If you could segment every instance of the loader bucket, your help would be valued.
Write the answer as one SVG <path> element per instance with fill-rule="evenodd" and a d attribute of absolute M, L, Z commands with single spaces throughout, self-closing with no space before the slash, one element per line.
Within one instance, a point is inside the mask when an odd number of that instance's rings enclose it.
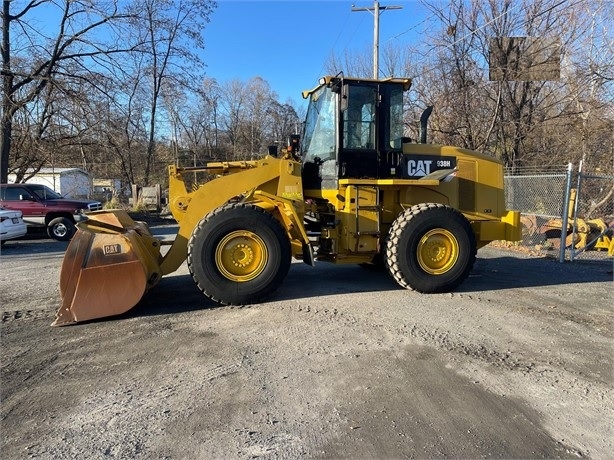
<path fill-rule="evenodd" d="M 77 225 L 78 229 L 67 248 L 61 269 L 60 282 L 61 305 L 56 314 L 56 318 L 52 325 L 57 326 L 67 325 L 72 323 L 122 314 L 135 306 L 146 292 L 161 278 L 159 241 L 153 237 L 144 223 L 133 221 L 125 211 L 115 210 L 91 213 L 88 220 Z"/>

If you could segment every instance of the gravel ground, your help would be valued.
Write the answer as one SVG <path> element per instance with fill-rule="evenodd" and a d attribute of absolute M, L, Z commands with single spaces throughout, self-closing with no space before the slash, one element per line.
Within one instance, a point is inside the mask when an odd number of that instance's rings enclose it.
<path fill-rule="evenodd" d="M 1 450 L 3 458 L 151 458 L 155 459 L 212 458 L 588 458 L 614 458 L 613 323 L 612 261 L 561 263 L 538 254 L 526 254 L 489 246 L 480 250 L 472 276 L 452 294 L 422 295 L 400 289 L 386 273 L 355 266 L 338 267 L 319 262 L 315 268 L 294 262 L 284 285 L 267 302 L 246 307 L 219 307 L 201 296 L 184 267 L 163 279 L 133 310 L 119 317 L 60 328 L 49 327 L 59 303 L 58 280 L 65 244 L 33 236 L 3 245 L 0 259 L 1 345 Z M 154 228 L 159 234 L 172 233 L 172 227 Z"/>

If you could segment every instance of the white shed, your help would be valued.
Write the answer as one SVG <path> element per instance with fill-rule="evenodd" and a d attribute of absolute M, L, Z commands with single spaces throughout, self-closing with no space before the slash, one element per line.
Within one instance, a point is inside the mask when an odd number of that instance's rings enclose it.
<path fill-rule="evenodd" d="M 41 168 L 41 170 L 25 182 L 45 185 L 68 198 L 90 198 L 92 193 L 92 179 L 86 171 L 78 168 Z M 9 175 L 8 182 L 15 182 L 15 175 Z"/>

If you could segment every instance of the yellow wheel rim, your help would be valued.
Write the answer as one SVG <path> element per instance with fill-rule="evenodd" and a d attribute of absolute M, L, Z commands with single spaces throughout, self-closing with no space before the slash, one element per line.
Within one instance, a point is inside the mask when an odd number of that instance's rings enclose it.
<path fill-rule="evenodd" d="M 417 256 L 420 267 L 427 273 L 433 275 L 440 275 L 446 273 L 454 266 L 458 259 L 459 251 L 459 245 L 457 240 L 452 233 L 439 227 L 428 232 L 420 239 L 417 249 Z"/>
<path fill-rule="evenodd" d="M 231 281 L 242 282 L 246 282 L 254 279 L 262 273 L 266 265 L 268 258 L 268 251 L 264 242 L 258 235 L 248 231 L 234 231 L 223 238 L 217 246 L 215 254 L 215 258 L 216 264 L 222 275 Z"/>

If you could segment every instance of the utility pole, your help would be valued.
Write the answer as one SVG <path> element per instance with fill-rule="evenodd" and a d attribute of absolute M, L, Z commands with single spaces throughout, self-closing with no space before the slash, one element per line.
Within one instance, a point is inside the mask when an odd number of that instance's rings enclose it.
<path fill-rule="evenodd" d="M 374 6 L 370 8 L 364 7 L 356 7 L 352 6 L 352 12 L 361 11 L 368 11 L 372 13 L 374 17 L 374 29 L 373 64 L 373 78 L 377 79 L 379 75 L 379 17 L 381 13 L 385 10 L 390 9 L 402 9 L 402 6 L 380 6 L 379 1 L 375 0 L 374 2 Z"/>

